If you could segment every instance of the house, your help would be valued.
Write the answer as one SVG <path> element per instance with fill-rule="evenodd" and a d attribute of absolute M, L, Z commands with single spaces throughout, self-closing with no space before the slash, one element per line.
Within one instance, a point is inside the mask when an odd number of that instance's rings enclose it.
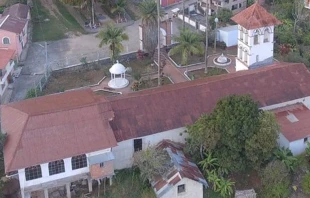
<path fill-rule="evenodd" d="M 306 8 L 310 9 L 310 0 L 305 0 L 305 8 Z"/>
<path fill-rule="evenodd" d="M 0 17 L 0 37 L 1 41 L 0 44 L 0 48 L 8 48 L 14 50 L 15 50 L 17 59 L 19 60 L 23 49 L 28 41 L 28 23 L 30 19 L 30 11 L 28 6 L 23 4 L 17 3 L 19 4 L 15 4 L 10 7 L 5 9 L 3 13 Z"/>
<path fill-rule="evenodd" d="M 89 89 L 70 91 L 7 104 L 1 107 L 2 131 L 8 135 L 4 148 L 5 171 L 8 176 L 19 178 L 22 198 L 30 198 L 31 194 L 36 191 L 44 192 L 46 198 L 52 188 L 66 186 L 67 197 L 71 196 L 71 182 L 82 179 L 88 182 L 90 192 L 92 188 L 92 181 L 98 181 L 103 178 L 111 178 L 115 169 L 122 169 L 132 166 L 132 157 L 135 152 L 146 148 L 150 145 L 155 145 L 165 139 L 184 144 L 186 136 L 185 126 L 193 123 L 204 113 L 211 112 L 219 99 L 232 94 L 250 94 L 259 104 L 262 110 L 270 110 L 302 102 L 306 107 L 310 107 L 310 73 L 305 65 L 297 63 L 278 63 L 266 67 L 191 81 L 161 87 L 107 98 L 95 94 Z"/>
<path fill-rule="evenodd" d="M 289 105 L 272 110 L 275 114 L 278 122 L 280 126 L 280 134 L 279 143 L 281 147 L 289 148 L 292 152 L 294 156 L 304 152 L 308 142 L 310 142 L 310 124 L 309 120 L 310 116 L 310 109 L 302 102 L 290 105 Z"/>
<path fill-rule="evenodd" d="M 175 4 L 177 4 L 181 2 L 181 0 L 160 0 L 160 3 L 161 7 L 166 7 L 171 6 Z"/>
<path fill-rule="evenodd" d="M 203 187 L 209 187 L 204 177 L 195 163 L 189 160 L 189 157 L 184 155 L 183 150 L 184 145 L 167 140 L 163 140 L 157 145 L 156 149 L 160 149 L 165 150 L 168 154 L 170 158 L 172 163 L 172 167 L 165 173 L 163 175 L 159 176 L 153 181 L 151 183 L 157 197 L 160 198 L 185 197 L 203 198 Z"/>
<path fill-rule="evenodd" d="M 13 83 L 13 79 L 12 75 L 14 71 L 15 62 L 14 60 L 15 50 L 4 48 L 0 48 L 0 89 L 0 95 L 1 97 L 6 90 L 9 84 Z"/>
<path fill-rule="evenodd" d="M 209 14 L 214 13 L 216 13 L 218 9 L 226 9 L 231 10 L 233 14 L 236 14 L 245 9 L 246 9 L 247 4 L 247 0 L 206 0 L 201 0 L 200 4 L 203 10 L 206 10 L 206 5 L 207 1 L 208 1 L 209 5 Z"/>
<path fill-rule="evenodd" d="M 274 60 L 273 56 L 274 54 L 274 26 L 282 24 L 279 20 L 271 14 L 266 11 L 259 3 L 255 3 L 249 7 L 231 18 L 234 22 L 238 24 L 238 54 L 236 58 L 236 71 L 251 69 L 263 66 L 272 64 Z"/>

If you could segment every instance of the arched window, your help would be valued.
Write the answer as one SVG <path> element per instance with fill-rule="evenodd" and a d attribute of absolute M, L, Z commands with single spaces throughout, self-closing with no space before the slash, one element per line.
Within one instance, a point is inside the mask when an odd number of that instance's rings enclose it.
<path fill-rule="evenodd" d="M 269 29 L 265 29 L 264 34 L 264 42 L 269 42 L 270 37 L 270 33 Z"/>
<path fill-rule="evenodd" d="M 49 175 L 53 175 L 65 172 L 65 170 L 64 161 L 62 160 L 59 160 L 51 162 L 48 164 L 49 170 Z"/>
<path fill-rule="evenodd" d="M 40 165 L 36 165 L 38 166 L 34 166 L 26 168 L 25 169 L 25 173 L 26 181 L 32 180 L 34 179 L 41 178 L 42 176 L 41 168 Z"/>
<path fill-rule="evenodd" d="M 260 44 L 259 43 L 259 32 L 260 31 L 256 30 L 254 32 L 254 45 Z"/>
<path fill-rule="evenodd" d="M 8 37 L 4 37 L 2 41 L 2 43 L 7 45 L 10 44 L 10 39 Z"/>
<path fill-rule="evenodd" d="M 81 155 L 72 157 L 71 161 L 72 165 L 72 170 L 78 169 L 82 168 L 87 167 L 87 162 L 86 155 L 85 154 Z"/>

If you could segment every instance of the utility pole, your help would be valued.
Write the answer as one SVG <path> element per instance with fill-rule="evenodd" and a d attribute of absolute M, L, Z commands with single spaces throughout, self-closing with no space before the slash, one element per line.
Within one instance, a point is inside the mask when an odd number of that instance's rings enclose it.
<path fill-rule="evenodd" d="M 206 3 L 205 19 L 206 20 L 205 37 L 206 37 L 205 40 L 206 38 L 205 43 L 206 41 L 205 48 L 205 73 L 209 72 L 208 71 L 207 65 L 208 57 L 208 32 L 209 22 L 208 20 L 209 16 L 208 18 L 209 8 L 209 1 L 207 0 Z"/>
<path fill-rule="evenodd" d="M 160 0 L 157 0 L 157 23 L 158 33 L 157 31 L 158 35 L 158 55 L 157 59 L 158 65 L 158 86 L 161 86 L 161 66 L 160 61 L 161 63 L 160 56 L 160 40 L 161 42 L 160 37 Z"/>

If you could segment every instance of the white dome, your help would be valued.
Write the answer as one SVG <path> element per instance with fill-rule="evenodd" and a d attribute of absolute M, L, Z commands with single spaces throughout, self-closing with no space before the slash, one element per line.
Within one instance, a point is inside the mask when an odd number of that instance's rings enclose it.
<path fill-rule="evenodd" d="M 120 63 L 117 61 L 109 70 L 111 74 L 116 74 L 116 75 L 125 73 L 126 72 L 126 68 Z"/>

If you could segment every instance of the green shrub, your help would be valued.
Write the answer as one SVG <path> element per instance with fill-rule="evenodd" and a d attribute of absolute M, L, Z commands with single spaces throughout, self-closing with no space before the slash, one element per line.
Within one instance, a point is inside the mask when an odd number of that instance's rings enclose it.
<path fill-rule="evenodd" d="M 40 90 L 33 88 L 29 90 L 28 89 L 25 99 L 27 99 L 34 98 L 40 96 L 41 94 Z"/>
<path fill-rule="evenodd" d="M 302 182 L 302 188 L 303 192 L 307 193 L 305 194 L 310 194 L 310 173 L 308 173 L 303 177 Z"/>

